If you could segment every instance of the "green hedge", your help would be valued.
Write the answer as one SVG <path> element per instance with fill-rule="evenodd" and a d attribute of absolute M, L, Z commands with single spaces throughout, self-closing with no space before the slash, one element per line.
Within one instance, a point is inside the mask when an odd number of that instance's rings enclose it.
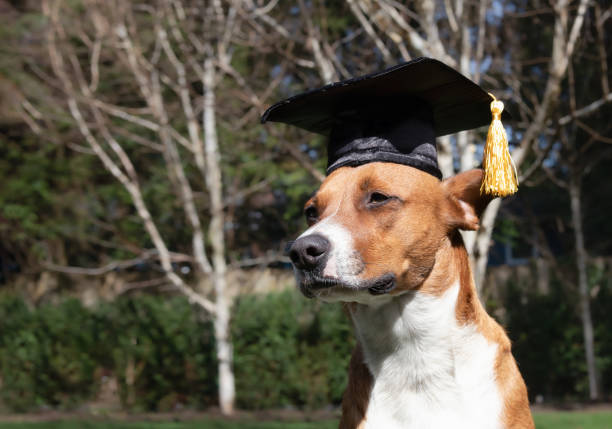
<path fill-rule="evenodd" d="M 346 372 L 354 343 L 349 321 L 339 305 L 324 304 L 291 292 L 277 294 L 243 297 L 234 310 L 233 336 L 235 351 L 235 365 L 238 407 L 254 409 L 292 405 L 302 407 L 314 408 L 333 403 L 340 403 L 347 378 Z"/>
<path fill-rule="evenodd" d="M 92 334 L 97 331 L 97 318 L 86 312 L 77 301 L 67 301 L 56 307 L 46 306 L 35 312 L 29 312 L 24 303 L 13 297 L 0 300 L 0 318 L 2 325 L 0 340 L 1 359 L 0 363 L 3 383 L 2 394 L 3 403 L 20 412 L 35 405 L 54 405 L 74 403 L 74 393 L 80 396 L 90 396 L 95 389 L 94 373 L 97 365 L 96 341 Z"/>
<path fill-rule="evenodd" d="M 506 310 L 506 328 L 509 336 L 513 343 L 512 350 L 528 388 L 530 398 L 533 402 L 539 396 L 546 402 L 558 402 L 587 400 L 589 390 L 577 287 L 570 290 L 553 277 L 550 287 L 550 293 L 542 295 L 532 290 L 525 290 L 525 285 L 507 284 L 503 306 Z M 612 278 L 607 278 L 598 273 L 593 272 L 589 276 L 592 290 L 591 311 L 595 334 L 595 343 L 596 363 L 602 385 L 603 398 L 612 394 L 612 317 L 610 311 L 612 307 Z"/>
<path fill-rule="evenodd" d="M 118 379 L 120 401 L 126 410 L 170 410 L 178 405 L 199 408 L 216 404 L 216 366 L 212 325 L 182 298 L 145 296 L 124 298 L 89 309 L 73 298 L 54 305 L 46 304 L 31 310 L 16 296 L 0 295 L 0 398 L 3 405 L 13 411 L 27 411 L 42 407 L 71 408 L 95 398 L 106 375 Z M 248 409 L 289 407 L 314 408 L 340 403 L 346 380 L 346 370 L 354 342 L 348 318 L 339 306 L 305 299 L 293 291 L 261 296 L 244 296 L 237 301 L 233 310 L 232 330 L 234 349 L 238 407 Z M 541 393 L 547 400 L 566 399 L 585 399 L 587 391 L 580 323 L 574 294 L 555 287 L 548 297 L 525 293 L 510 286 L 505 301 L 509 333 L 514 342 L 513 350 L 533 398 Z M 612 319 L 609 314 L 612 303 L 612 286 L 609 280 L 599 282 L 601 289 L 593 305 L 599 363 L 606 392 L 612 388 Z"/>
<path fill-rule="evenodd" d="M 1 393 L 3 404 L 14 411 L 25 411 L 42 405 L 64 408 L 69 408 L 96 396 L 101 378 L 105 375 L 115 374 L 119 382 L 121 402 L 128 408 L 151 410 L 169 408 L 177 403 L 211 403 L 215 396 L 215 366 L 210 323 L 196 320 L 193 310 L 184 299 L 166 299 L 147 296 L 136 299 L 120 299 L 111 304 L 104 304 L 93 310 L 84 308 L 78 300 L 70 299 L 56 305 L 44 305 L 31 312 L 20 299 L 4 296 L 0 301 L 0 369 L 3 383 Z"/>
<path fill-rule="evenodd" d="M 31 311 L 19 297 L 0 295 L 0 374 L 2 378 L 1 398 L 4 405 L 13 411 L 27 411 L 44 406 L 71 408 L 96 397 L 103 376 L 114 375 L 119 383 L 119 395 L 124 408 L 134 410 L 170 410 L 178 404 L 198 408 L 216 404 L 217 386 L 213 331 L 212 324 L 201 317 L 184 299 L 147 296 L 124 298 L 89 309 L 73 298 L 56 305 L 46 304 Z M 249 409 L 285 406 L 318 407 L 331 403 L 339 403 L 346 380 L 346 369 L 353 343 L 348 322 L 339 306 L 321 304 L 303 298 L 292 291 L 262 297 L 246 296 L 237 301 L 234 310 L 233 329 L 238 406 Z"/>

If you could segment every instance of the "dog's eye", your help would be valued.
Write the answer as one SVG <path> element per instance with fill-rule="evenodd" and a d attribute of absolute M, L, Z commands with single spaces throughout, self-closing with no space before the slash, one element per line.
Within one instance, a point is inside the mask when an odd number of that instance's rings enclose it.
<path fill-rule="evenodd" d="M 304 213 L 308 224 L 310 225 L 315 223 L 318 219 L 318 213 L 317 209 L 313 206 L 308 206 L 310 207 L 305 208 Z"/>
<path fill-rule="evenodd" d="M 387 202 L 392 198 L 380 192 L 374 192 L 372 193 L 371 193 L 368 199 L 367 204 L 371 206 L 376 206 L 381 205 Z"/>

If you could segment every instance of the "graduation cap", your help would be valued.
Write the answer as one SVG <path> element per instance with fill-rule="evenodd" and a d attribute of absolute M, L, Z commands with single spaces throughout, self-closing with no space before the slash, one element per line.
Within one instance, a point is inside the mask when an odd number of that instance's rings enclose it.
<path fill-rule="evenodd" d="M 510 117 L 503 110 L 503 104 L 468 78 L 440 61 L 429 58 L 418 58 L 379 72 L 331 84 L 293 96 L 268 108 L 261 118 L 261 122 L 281 122 L 329 137 L 327 174 L 343 166 L 356 166 L 371 162 L 391 162 L 413 166 L 441 179 L 442 175 L 438 167 L 435 137 L 479 127 L 491 123 L 484 152 L 483 167 L 485 171 L 481 192 L 495 196 L 506 196 L 517 191 L 516 172 L 508 151 L 507 137 L 500 119 Z"/>

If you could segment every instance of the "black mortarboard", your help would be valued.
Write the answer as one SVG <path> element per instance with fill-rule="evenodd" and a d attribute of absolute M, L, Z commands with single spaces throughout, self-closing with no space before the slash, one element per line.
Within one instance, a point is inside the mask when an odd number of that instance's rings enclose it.
<path fill-rule="evenodd" d="M 335 83 L 299 94 L 277 103 L 266 110 L 261 119 L 262 124 L 268 121 L 285 123 L 329 137 L 327 174 L 342 166 L 355 166 L 374 161 L 392 162 L 413 166 L 440 178 L 441 174 L 438 168 L 435 137 L 483 126 L 491 122 L 491 103 L 494 98 L 465 76 L 438 60 L 427 58 L 418 58 L 379 72 Z"/>

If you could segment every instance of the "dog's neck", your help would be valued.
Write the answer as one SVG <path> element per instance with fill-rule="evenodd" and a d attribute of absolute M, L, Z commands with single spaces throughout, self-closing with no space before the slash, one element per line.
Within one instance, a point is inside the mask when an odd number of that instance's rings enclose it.
<path fill-rule="evenodd" d="M 473 324 L 480 325 L 487 316 L 477 297 L 467 253 L 460 235 L 456 232 L 445 240 L 436 253 L 435 262 L 427 278 L 419 288 L 394 295 L 387 295 L 375 300 L 351 304 L 349 308 L 359 333 L 369 326 L 375 325 L 389 335 L 393 333 L 393 328 L 398 320 L 403 321 L 403 330 L 397 334 L 402 338 L 408 336 L 416 339 L 435 333 L 442 319 L 448 323 L 455 322 L 460 325 Z M 430 322 L 429 317 L 435 318 Z"/>
<path fill-rule="evenodd" d="M 389 296 L 372 305 L 358 304 L 351 307 L 351 314 L 355 324 L 357 338 L 363 349 L 365 358 L 374 377 L 380 372 L 389 355 L 405 354 L 411 359 L 404 368 L 404 374 L 410 379 L 409 383 L 423 387 L 430 376 L 429 372 L 439 374 L 452 370 L 453 360 L 451 356 L 456 342 L 454 327 L 465 324 L 468 320 L 458 320 L 458 316 L 463 319 L 474 319 L 481 309 L 479 302 L 475 297 L 475 289 L 472 281 L 466 252 L 461 240 L 446 241 L 436 254 L 436 262 L 428 278 L 418 290 L 405 292 L 395 296 Z"/>
<path fill-rule="evenodd" d="M 429 385 L 439 383 L 434 379 L 447 380 L 451 378 L 454 368 L 454 347 L 457 339 L 453 337 L 456 333 L 453 328 L 456 324 L 454 310 L 459 288 L 459 284 L 452 286 L 442 297 L 435 297 L 416 292 L 407 292 L 390 300 L 385 304 L 378 306 L 357 305 L 353 308 L 352 315 L 355 325 L 357 338 L 363 350 L 366 363 L 375 380 L 385 378 L 387 370 L 391 369 L 389 365 L 401 368 L 401 376 L 406 387 L 413 390 L 426 389 Z"/>
<path fill-rule="evenodd" d="M 445 410 L 437 424 L 453 426 L 453 419 L 480 421 L 479 411 L 470 409 L 468 403 L 475 392 L 487 392 L 483 400 L 488 403 L 488 412 L 499 412 L 501 405 L 494 382 L 494 364 L 497 346 L 488 342 L 478 331 L 484 312 L 476 296 L 465 249 L 460 241 L 449 240 L 436 255 L 436 263 L 428 279 L 418 291 L 411 291 L 392 297 L 378 305 L 355 304 L 350 309 L 355 326 L 357 338 L 362 348 L 365 361 L 373 377 L 368 419 L 381 427 L 393 427 L 393 422 L 411 420 L 416 424 L 423 412 L 434 413 Z"/>

